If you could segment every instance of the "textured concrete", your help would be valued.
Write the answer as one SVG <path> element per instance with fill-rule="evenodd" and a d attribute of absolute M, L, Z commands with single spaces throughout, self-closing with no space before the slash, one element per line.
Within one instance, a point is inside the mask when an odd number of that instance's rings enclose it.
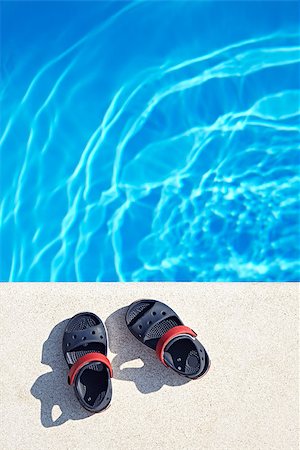
<path fill-rule="evenodd" d="M 1 435 L 0 447 L 5 450 L 66 449 L 158 449 L 298 449 L 298 314 L 299 284 L 260 284 L 136 283 L 116 284 L 104 283 L 52 284 L 0 284 L 1 306 Z M 197 331 L 211 358 L 212 364 L 209 373 L 200 380 L 187 382 L 159 363 L 152 352 L 135 341 L 124 326 L 124 307 L 138 298 L 157 298 L 166 302 L 177 311 L 185 323 Z M 65 319 L 82 310 L 94 311 L 105 321 L 109 332 L 110 346 L 109 356 L 112 360 L 115 376 L 113 383 L 113 399 L 111 407 L 103 413 L 91 416 L 80 407 L 70 387 L 66 384 L 67 368 L 61 353 L 61 338 Z"/>

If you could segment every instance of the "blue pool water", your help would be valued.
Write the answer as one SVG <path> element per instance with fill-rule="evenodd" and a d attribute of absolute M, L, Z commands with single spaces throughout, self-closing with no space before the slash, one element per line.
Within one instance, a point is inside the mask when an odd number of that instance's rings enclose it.
<path fill-rule="evenodd" d="M 1 167 L 1 217 L 0 277 L 2 281 L 284 281 L 299 280 L 299 218 L 299 2 L 228 2 L 216 1 L 74 2 L 2 2 Z"/>

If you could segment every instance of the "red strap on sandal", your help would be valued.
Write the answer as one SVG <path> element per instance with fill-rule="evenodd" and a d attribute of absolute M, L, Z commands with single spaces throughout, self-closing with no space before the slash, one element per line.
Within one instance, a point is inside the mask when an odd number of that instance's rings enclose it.
<path fill-rule="evenodd" d="M 162 336 L 158 342 L 156 348 L 156 353 L 160 361 L 167 367 L 169 367 L 168 366 L 165 362 L 163 357 L 165 349 L 165 348 L 170 341 L 174 338 L 180 335 L 186 334 L 191 336 L 196 337 L 197 335 L 193 330 L 186 326 L 180 325 L 182 326 L 176 326 L 171 329 Z"/>
<path fill-rule="evenodd" d="M 103 363 L 109 370 L 111 378 L 113 375 L 112 367 L 110 362 L 106 356 L 101 353 L 97 352 L 90 352 L 92 353 L 88 353 L 80 358 L 74 363 L 69 372 L 68 377 L 68 384 L 71 385 L 73 384 L 76 376 L 81 369 L 86 365 L 92 362 L 99 362 Z"/>

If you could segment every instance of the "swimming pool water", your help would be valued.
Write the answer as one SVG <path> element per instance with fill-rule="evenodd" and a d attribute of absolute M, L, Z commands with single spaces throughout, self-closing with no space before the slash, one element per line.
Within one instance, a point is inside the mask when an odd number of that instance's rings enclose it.
<path fill-rule="evenodd" d="M 4 281 L 299 281 L 299 62 L 299 2 L 150 1 L 140 2 L 66 2 L 2 2 L 1 169 L 1 216 L 0 278 Z"/>

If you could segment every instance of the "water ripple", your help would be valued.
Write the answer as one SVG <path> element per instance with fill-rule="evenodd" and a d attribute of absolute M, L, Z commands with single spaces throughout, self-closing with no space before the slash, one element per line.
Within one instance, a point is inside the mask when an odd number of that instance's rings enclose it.
<path fill-rule="evenodd" d="M 268 7 L 261 4 L 255 31 L 240 8 L 247 8 L 252 15 L 254 5 L 235 4 L 235 11 L 243 25 L 243 33 L 232 22 L 223 38 L 209 34 L 205 26 L 213 11 L 215 31 L 222 23 L 225 14 L 216 12 L 225 6 L 214 2 L 207 4 L 193 3 L 187 11 L 182 2 L 129 2 L 111 5 L 104 2 L 89 7 L 102 19 L 96 26 L 87 11 L 70 21 L 68 47 L 62 39 L 56 42 L 57 50 L 41 35 L 41 41 L 50 57 L 42 63 L 34 29 L 26 45 L 31 48 L 30 56 L 21 57 L 13 68 L 7 68 L 0 94 L 4 112 L 1 127 L 1 280 L 20 281 L 114 281 L 184 281 L 299 280 L 299 109 L 300 102 L 299 79 L 300 47 L 295 14 L 287 11 L 299 6 L 276 4 L 282 23 L 271 26 Z M 89 23 L 85 33 L 78 37 L 81 21 Z M 202 25 L 200 33 L 195 23 L 195 16 Z M 30 61 L 31 79 L 25 76 Z M 230 6 L 225 20 L 230 23 Z M 63 8 L 58 4 L 51 4 L 50 8 Z"/>

